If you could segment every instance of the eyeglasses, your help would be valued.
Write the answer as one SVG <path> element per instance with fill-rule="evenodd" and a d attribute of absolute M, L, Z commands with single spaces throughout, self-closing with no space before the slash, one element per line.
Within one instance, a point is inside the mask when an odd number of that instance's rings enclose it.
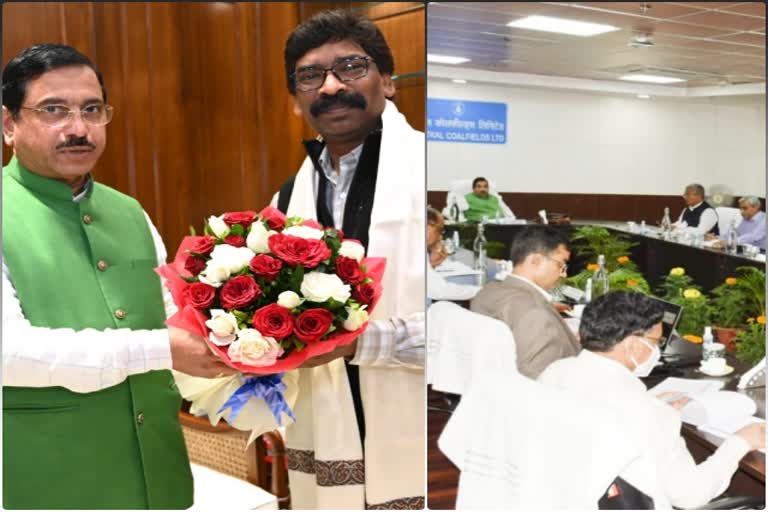
<path fill-rule="evenodd" d="M 329 70 L 340 82 L 350 82 L 364 77 L 368 74 L 369 64 L 373 58 L 366 56 L 347 57 L 335 63 L 329 68 L 323 68 L 311 67 L 303 68 L 291 74 L 289 77 L 294 80 L 296 89 L 303 92 L 319 89 L 324 84 Z"/>
<path fill-rule="evenodd" d="M 568 264 L 567 262 L 564 262 L 546 255 L 544 255 L 546 258 L 559 264 L 560 266 L 560 270 L 561 274 L 567 274 Z"/>
<path fill-rule="evenodd" d="M 112 106 L 103 104 L 96 104 L 88 106 L 81 110 L 74 110 L 62 105 L 46 105 L 39 108 L 21 107 L 21 109 L 31 111 L 35 113 L 35 117 L 42 123 L 51 127 L 58 127 L 69 123 L 77 112 L 85 123 L 96 126 L 102 126 L 107 124 L 111 121 L 114 110 Z"/>

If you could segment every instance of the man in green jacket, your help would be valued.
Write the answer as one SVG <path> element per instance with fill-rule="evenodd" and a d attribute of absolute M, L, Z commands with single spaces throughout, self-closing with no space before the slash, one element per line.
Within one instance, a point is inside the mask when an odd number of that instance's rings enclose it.
<path fill-rule="evenodd" d="M 484 177 L 478 177 L 473 180 L 473 191 L 465 195 L 465 199 L 469 207 L 464 212 L 466 219 L 471 222 L 481 222 L 483 218 L 494 219 L 504 217 L 515 218 L 515 216 L 506 204 L 501 200 L 500 196 L 489 193 L 489 183 Z"/>
<path fill-rule="evenodd" d="M 206 378 L 231 371 L 208 351 L 204 340 L 179 329 L 165 329 L 164 293 L 154 267 L 165 262 L 166 252 L 159 234 L 137 201 L 93 180 L 90 173 L 105 148 L 107 125 L 112 116 L 101 74 L 88 58 L 69 46 L 46 44 L 30 47 L 12 59 L 3 71 L 3 137 L 15 153 L 3 171 L 2 195 L 3 233 L 3 506 L 10 509 L 180 509 L 192 505 L 192 484 L 190 467 L 177 416 L 180 404 L 170 368 Z"/>

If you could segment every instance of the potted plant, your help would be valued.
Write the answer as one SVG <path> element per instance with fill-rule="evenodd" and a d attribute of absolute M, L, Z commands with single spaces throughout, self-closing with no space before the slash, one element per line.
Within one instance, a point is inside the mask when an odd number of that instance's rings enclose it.
<path fill-rule="evenodd" d="M 712 328 L 715 336 L 719 342 L 724 344 L 729 352 L 733 352 L 735 348 L 734 340 L 736 336 L 744 327 L 749 309 L 749 298 L 743 286 L 739 286 L 739 277 L 727 277 L 724 282 L 711 291 L 712 320 L 713 324 Z"/>
<path fill-rule="evenodd" d="M 766 319 L 765 315 L 761 315 L 755 318 L 750 318 L 746 329 L 737 334 L 735 339 L 736 347 L 736 355 L 738 359 L 754 365 L 761 361 L 765 357 L 766 351 L 766 336 L 765 323 Z"/>
<path fill-rule="evenodd" d="M 606 228 L 597 226 L 583 226 L 575 229 L 571 239 L 571 245 L 575 253 L 586 260 L 596 262 L 599 254 L 605 255 L 606 269 L 609 273 L 619 268 L 631 269 L 637 271 L 637 267 L 629 258 L 631 248 L 639 244 L 630 240 L 625 234 L 611 234 Z"/>
<path fill-rule="evenodd" d="M 665 300 L 683 306 L 683 312 L 676 329 L 685 340 L 700 344 L 703 340 L 704 327 L 710 324 L 711 314 L 711 308 L 708 298 L 686 273 L 683 267 L 676 267 L 671 270 L 659 287 L 659 296 Z"/>

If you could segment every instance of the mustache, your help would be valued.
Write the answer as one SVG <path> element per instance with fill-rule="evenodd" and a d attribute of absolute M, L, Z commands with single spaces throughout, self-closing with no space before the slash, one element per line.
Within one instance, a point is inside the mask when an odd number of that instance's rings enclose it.
<path fill-rule="evenodd" d="M 338 105 L 365 110 L 367 107 L 367 101 L 360 93 L 348 93 L 340 90 L 336 95 L 332 96 L 323 95 L 310 105 L 310 113 L 314 118 Z"/>
<path fill-rule="evenodd" d="M 74 147 L 80 148 L 85 147 L 89 147 L 92 151 L 96 149 L 96 145 L 87 139 L 87 135 L 82 137 L 71 137 L 65 142 L 56 146 L 56 150 Z"/>

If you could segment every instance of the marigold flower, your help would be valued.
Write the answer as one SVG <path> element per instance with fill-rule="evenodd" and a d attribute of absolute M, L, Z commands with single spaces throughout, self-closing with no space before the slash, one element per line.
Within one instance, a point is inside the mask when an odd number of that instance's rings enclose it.
<path fill-rule="evenodd" d="M 587 265 L 587 270 L 591 272 L 595 272 L 599 267 L 599 265 L 595 263 L 592 263 Z"/>
<path fill-rule="evenodd" d="M 761 315 L 756 318 L 757 323 L 764 325 L 766 324 L 766 317 L 765 315 Z"/>
<path fill-rule="evenodd" d="M 624 264 L 630 261 L 630 258 L 627 256 L 621 256 L 617 258 L 617 262 L 621 264 Z"/>
<path fill-rule="evenodd" d="M 687 299 L 696 299 L 700 297 L 701 297 L 701 292 L 695 289 L 691 288 L 690 288 L 683 291 L 683 297 Z"/>
<path fill-rule="evenodd" d="M 734 285 L 738 282 L 737 278 L 733 277 L 729 277 L 725 279 L 725 283 L 728 285 Z"/>
<path fill-rule="evenodd" d="M 681 267 L 675 267 L 670 270 L 669 274 L 672 276 L 680 276 L 685 275 L 685 269 Z"/>
<path fill-rule="evenodd" d="M 699 336 L 690 334 L 686 335 L 684 335 L 683 338 L 692 343 L 696 343 L 698 344 L 703 342 L 703 338 Z"/>
<path fill-rule="evenodd" d="M 628 285 L 626 286 L 632 287 L 636 286 L 639 284 L 637 280 L 632 279 L 628 279 L 626 283 Z"/>

